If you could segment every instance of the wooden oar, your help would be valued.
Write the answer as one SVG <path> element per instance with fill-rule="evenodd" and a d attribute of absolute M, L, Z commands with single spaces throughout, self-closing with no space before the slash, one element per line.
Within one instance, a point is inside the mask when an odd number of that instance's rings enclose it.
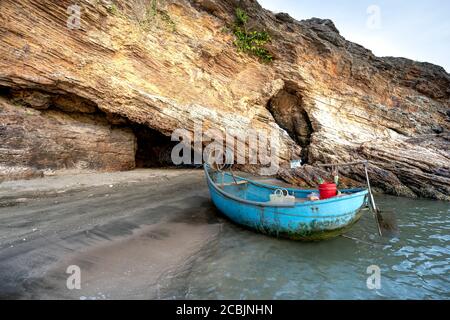
<path fill-rule="evenodd" d="M 365 162 L 364 167 L 369 194 L 370 200 L 370 207 L 376 221 L 379 235 L 382 236 L 392 236 L 397 233 L 397 228 L 394 217 L 393 212 L 389 219 L 386 218 L 386 214 L 384 217 L 378 207 L 376 206 L 371 188 L 370 181 L 367 168 L 368 162 Z M 383 214 L 385 213 L 387 212 L 383 212 Z"/>
<path fill-rule="evenodd" d="M 372 211 L 374 217 L 377 224 L 378 232 L 380 236 L 383 236 L 381 229 L 381 225 L 382 217 L 377 208 L 374 199 L 371 188 L 370 181 L 368 174 L 367 165 L 367 161 L 364 165 L 364 168 L 366 177 L 366 181 L 368 189 Z"/>
<path fill-rule="evenodd" d="M 358 161 L 345 163 L 325 164 L 318 164 L 315 166 L 322 167 L 334 167 L 336 168 L 341 166 L 364 165 L 365 172 L 370 201 L 369 206 L 372 212 L 377 225 L 378 232 L 380 236 L 395 236 L 398 232 L 395 216 L 393 212 L 387 212 L 383 210 L 383 215 L 380 209 L 376 206 L 373 195 L 370 183 L 367 167 L 369 163 L 366 159 L 362 161 Z"/>

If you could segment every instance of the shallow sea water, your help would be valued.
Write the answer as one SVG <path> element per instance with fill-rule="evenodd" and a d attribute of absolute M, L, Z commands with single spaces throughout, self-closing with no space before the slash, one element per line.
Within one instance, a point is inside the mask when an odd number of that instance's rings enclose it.
<path fill-rule="evenodd" d="M 447 202 L 427 200 L 418 200 L 385 196 L 377 196 L 379 208 L 391 210 L 396 215 L 399 231 L 399 235 L 393 238 L 379 238 L 373 216 L 366 210 L 363 217 L 346 235 L 354 239 L 340 237 L 326 241 L 314 243 L 306 243 L 277 239 L 255 233 L 244 229 L 223 218 L 214 210 L 209 214 L 218 216 L 223 225 L 219 236 L 206 245 L 204 250 L 191 260 L 187 266 L 176 274 L 164 289 L 162 298 L 169 299 L 185 298 L 190 299 L 437 299 L 450 299 L 450 206 Z M 367 267 L 377 265 L 381 271 L 381 288 L 370 290 L 367 285 Z"/>

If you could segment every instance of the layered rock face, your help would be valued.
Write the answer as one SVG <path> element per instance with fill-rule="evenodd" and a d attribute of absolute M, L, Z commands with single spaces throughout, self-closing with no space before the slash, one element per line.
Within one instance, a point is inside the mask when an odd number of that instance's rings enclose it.
<path fill-rule="evenodd" d="M 0 86 L 17 90 L 36 90 L 45 94 L 80 97 L 110 116 L 124 118 L 131 123 L 143 125 L 168 136 L 178 127 L 193 132 L 195 123 L 202 122 L 204 129 L 232 130 L 238 136 L 244 136 L 250 128 L 276 132 L 280 136 L 277 157 L 285 167 L 290 159 L 301 158 L 309 164 L 371 159 L 370 172 L 376 187 L 392 194 L 450 200 L 450 153 L 449 148 L 450 108 L 450 75 L 441 67 L 399 58 L 379 58 L 360 46 L 345 40 L 330 20 L 313 19 L 298 22 L 285 14 L 274 14 L 261 8 L 256 1 L 210 0 L 150 1 L 138 0 L 96 1 L 80 0 L 80 29 L 70 29 L 67 23 L 73 21 L 72 1 L 28 0 L 20 1 L 2 0 L 0 7 Z M 233 23 L 235 9 L 239 6 L 249 14 L 249 27 L 267 31 L 273 38 L 268 48 L 274 57 L 273 63 L 263 63 L 251 56 L 237 51 L 233 43 L 234 35 L 228 31 Z M 283 169 L 278 173 L 288 181 L 302 185 L 312 185 L 311 175 L 318 174 L 313 168 L 305 167 L 294 171 Z M 361 168 L 355 167 L 342 171 L 349 184 L 363 181 Z M 11 138 L 5 137 L 2 142 L 9 151 Z"/>
<path fill-rule="evenodd" d="M 113 127 L 102 114 L 98 113 L 95 107 L 89 104 L 80 102 L 77 109 L 67 109 L 67 105 L 75 108 L 77 100 L 58 97 L 54 99 L 49 95 L 36 92 L 23 94 L 11 99 L 0 97 L 0 168 L 1 172 L 0 180 L 39 177 L 46 173 L 52 174 L 56 171 L 64 169 L 85 170 L 104 170 L 115 171 L 131 169 L 135 167 L 136 140 L 134 133 L 128 128 Z M 56 108 L 50 104 L 51 99 L 62 103 Z"/>

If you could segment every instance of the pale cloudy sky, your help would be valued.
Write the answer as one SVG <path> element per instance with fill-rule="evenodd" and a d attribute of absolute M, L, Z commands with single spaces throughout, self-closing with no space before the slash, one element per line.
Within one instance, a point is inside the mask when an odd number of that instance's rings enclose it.
<path fill-rule="evenodd" d="M 443 66 L 450 73 L 450 0 L 320 0 L 257 0 L 263 7 L 275 12 L 286 12 L 298 20 L 314 17 L 331 19 L 344 37 L 349 40 L 358 43 L 371 50 L 378 56 L 398 56 L 405 57 L 415 60 L 429 62 Z"/>

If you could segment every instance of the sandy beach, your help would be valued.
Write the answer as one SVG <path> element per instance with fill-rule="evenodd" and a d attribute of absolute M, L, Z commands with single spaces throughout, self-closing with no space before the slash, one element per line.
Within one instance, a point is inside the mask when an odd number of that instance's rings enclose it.
<path fill-rule="evenodd" d="M 210 200 L 201 170 L 147 169 L 114 173 L 95 173 L 49 177 L 34 180 L 7 182 L 0 185 L 0 294 L 1 298 L 72 299 L 147 299 L 158 298 L 165 285 L 170 282 L 171 275 L 187 267 L 190 260 L 219 234 L 221 227 L 220 218 L 210 212 L 215 210 Z M 66 285 L 67 278 L 71 275 L 65 272 L 70 265 L 79 266 L 81 271 L 81 289 L 69 290 Z"/>

